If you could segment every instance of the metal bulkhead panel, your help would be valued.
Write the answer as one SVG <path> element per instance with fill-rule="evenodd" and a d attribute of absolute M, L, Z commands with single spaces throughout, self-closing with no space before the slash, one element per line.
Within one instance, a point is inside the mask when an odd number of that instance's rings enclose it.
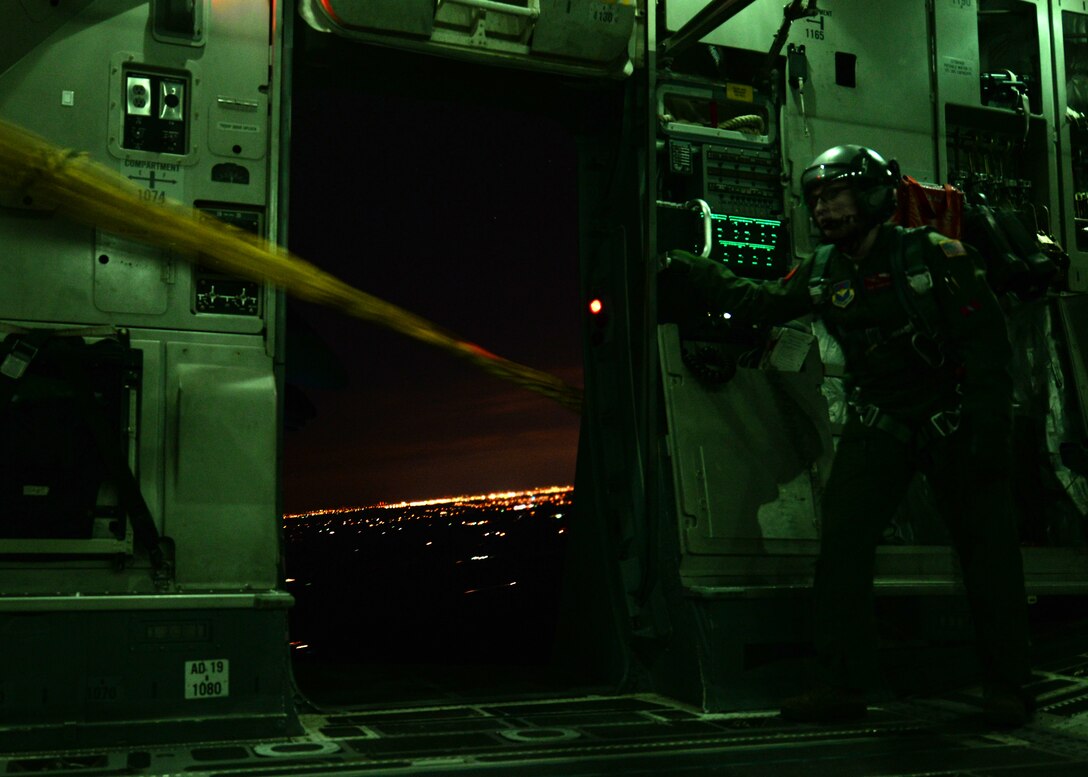
<path fill-rule="evenodd" d="M 48 0 L 20 0 L 16 2 L 5 2 L 0 9 L 0 18 L 3 22 L 0 26 L 0 75 L 37 46 L 71 18 L 80 13 L 93 0 L 74 0 L 61 4 Z"/>
<path fill-rule="evenodd" d="M 582 2 L 573 4 L 564 0 L 540 0 L 540 17 L 536 25 L 531 46 L 532 52 L 603 63 L 613 62 L 627 55 L 629 41 L 635 26 L 636 8 L 633 0 L 615 0 L 611 2 Z"/>
<path fill-rule="evenodd" d="M 278 590 L 280 518 L 277 511 L 277 395 L 273 356 L 282 319 L 274 290 L 209 272 L 161 248 L 146 246 L 61 218 L 52 207 L 0 180 L 0 334 L 24 339 L 21 352 L 86 351 L 114 340 L 131 350 L 120 352 L 142 368 L 137 384 L 107 403 L 107 435 L 124 439 L 130 477 L 113 478 L 134 488 L 147 510 L 119 509 L 100 493 L 89 509 L 57 508 L 28 532 L 5 520 L 14 490 L 23 503 L 54 485 L 22 478 L 0 508 L 0 621 L 33 623 L 33 628 L 7 647 L 0 687 L 9 699 L 41 698 L 41 704 L 0 704 L 0 741 L 24 747 L 30 730 L 42 749 L 63 741 L 81 747 L 185 737 L 210 739 L 284 736 L 293 715 L 285 643 L 288 594 Z M 275 135 L 280 107 L 283 4 L 260 0 L 98 0 L 87 2 L 22 0 L 0 3 L 0 116 L 64 148 L 82 152 L 141 188 L 141 199 L 152 205 L 169 200 L 207 212 L 263 236 L 275 236 L 279 158 Z M 47 421 L 20 432 L 26 452 L 93 470 L 108 444 L 59 446 L 44 432 L 60 424 Z M 78 661 L 53 661 L 52 655 L 82 645 Z M 81 440 L 74 421 L 53 437 Z M 58 536 L 74 516 L 83 536 Z M 27 427 L 14 408 L 8 428 Z M 113 528 L 129 514 L 124 538 Z"/>
<path fill-rule="evenodd" d="M 786 87 L 780 129 L 783 166 L 791 195 L 786 213 L 796 225 L 808 224 L 808 216 L 801 199 L 798 181 L 801 170 L 826 149 L 844 143 L 864 144 L 901 163 L 904 172 L 921 180 L 933 180 L 936 174 L 933 150 L 935 128 L 931 92 L 927 0 L 904 0 L 891 6 L 858 0 L 838 0 L 833 4 L 819 3 L 819 14 L 794 21 L 780 59 Z M 702 39 L 703 43 L 766 54 L 783 20 L 782 3 L 756 0 Z M 677 31 L 706 5 L 695 0 L 668 0 L 666 17 L 669 28 Z M 807 255 L 814 245 L 806 230 L 798 227 L 792 234 L 796 254 Z"/>
<path fill-rule="evenodd" d="M 277 586 L 279 520 L 276 511 L 276 395 L 273 360 L 279 312 L 274 289 L 208 271 L 162 248 L 140 244 L 62 219 L 47 202 L 37 202 L 0 182 L 0 325 L 12 330 L 65 329 L 127 330 L 144 366 L 131 425 L 134 453 L 131 465 L 157 531 L 176 542 L 176 585 L 208 591 L 268 590 Z M 62 147 L 81 152 L 139 186 L 150 204 L 170 200 L 203 210 L 259 235 L 272 235 L 279 162 L 270 107 L 279 110 L 279 82 L 273 81 L 282 25 L 273 26 L 273 14 L 283 11 L 265 0 L 187 3 L 104 0 L 75 4 L 24 1 L 0 6 L 0 40 L 8 40 L 19 27 L 22 55 L 0 74 L 0 116 Z M 47 575 L 23 573 L 27 566 L 0 561 L 5 590 L 25 592 L 129 593 L 151 589 L 146 558 L 138 553 L 117 570 L 89 545 Z M 20 538 L 19 553 L 48 553 L 49 547 L 33 550 L 34 538 Z"/>
<path fill-rule="evenodd" d="M 389 0 L 299 0 L 299 14 L 313 29 L 355 40 L 494 65 L 588 77 L 624 78 L 635 70 L 630 53 L 635 50 L 637 0 L 581 0 L 575 4 L 564 0 L 524 0 L 515 3 L 502 0 L 415 0 L 396 2 Z"/>
<path fill-rule="evenodd" d="M 425 37 L 429 37 L 434 29 L 435 0 L 347 0 L 326 0 L 322 2 L 309 4 L 311 9 L 337 27 L 352 30 L 368 30 L 401 33 Z"/>
<path fill-rule="evenodd" d="M 210 5 L 203 47 L 166 43 L 147 36 L 150 6 L 118 0 L 99 0 L 84 13 L 70 18 L 0 77 L 0 115 L 60 146 L 79 150 L 143 188 L 149 203 L 171 199 L 187 205 L 227 204 L 253 213 L 261 230 L 272 192 L 270 147 L 269 12 L 266 3 L 225 3 Z M 32 322 L 64 322 L 260 334 L 274 313 L 272 290 L 262 290 L 258 315 L 227 315 L 198 306 L 198 272 L 172 254 L 50 217 L 51 207 L 8 190 L 0 192 L 0 242 L 6 247 L 0 287 L 0 318 Z"/>

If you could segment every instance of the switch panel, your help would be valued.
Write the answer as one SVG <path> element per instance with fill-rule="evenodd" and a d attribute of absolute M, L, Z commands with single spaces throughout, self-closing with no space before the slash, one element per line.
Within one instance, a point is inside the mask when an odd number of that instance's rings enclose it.
<path fill-rule="evenodd" d="M 189 120 L 187 100 L 188 88 L 188 75 L 184 76 L 126 70 L 124 74 L 125 96 L 125 112 L 123 118 L 123 148 L 148 152 L 181 155 L 188 153 L 189 137 Z"/>

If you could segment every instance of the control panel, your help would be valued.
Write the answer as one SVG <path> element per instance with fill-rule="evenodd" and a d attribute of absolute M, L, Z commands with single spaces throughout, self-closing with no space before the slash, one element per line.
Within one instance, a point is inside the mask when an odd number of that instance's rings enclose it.
<path fill-rule="evenodd" d="M 768 96 L 750 86 L 733 82 L 714 83 L 680 80 L 664 82 L 659 89 L 659 154 L 658 225 L 660 249 L 681 248 L 699 253 L 708 249 L 708 255 L 741 276 L 762 279 L 781 277 L 790 265 L 790 248 L 785 238 L 782 169 L 776 113 Z M 704 218 L 710 218 L 710 236 Z"/>
<path fill-rule="evenodd" d="M 757 278 L 781 277 L 786 271 L 786 262 L 782 252 L 778 250 L 782 229 L 782 221 L 778 220 L 750 218 L 742 216 L 713 214 L 712 219 L 712 242 L 711 258 L 719 260 L 739 275 Z"/>
<path fill-rule="evenodd" d="M 781 168 L 775 149 L 738 145 L 707 145 L 703 150 L 704 178 L 708 201 L 717 212 L 736 214 L 753 217 L 764 217 L 782 213 L 782 197 Z"/>
<path fill-rule="evenodd" d="M 194 276 L 192 308 L 194 313 L 245 316 L 260 316 L 261 285 L 254 281 L 238 278 L 203 267 L 194 267 Z M 222 221 L 256 235 L 263 234 L 263 211 L 252 209 L 197 204 L 198 209 Z"/>

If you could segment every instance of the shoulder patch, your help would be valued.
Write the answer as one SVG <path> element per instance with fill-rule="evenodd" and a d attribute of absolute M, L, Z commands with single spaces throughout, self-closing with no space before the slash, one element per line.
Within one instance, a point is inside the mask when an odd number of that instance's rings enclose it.
<path fill-rule="evenodd" d="M 963 245 L 960 241 L 956 240 L 945 239 L 938 242 L 938 246 L 947 257 L 966 256 L 966 251 Z"/>

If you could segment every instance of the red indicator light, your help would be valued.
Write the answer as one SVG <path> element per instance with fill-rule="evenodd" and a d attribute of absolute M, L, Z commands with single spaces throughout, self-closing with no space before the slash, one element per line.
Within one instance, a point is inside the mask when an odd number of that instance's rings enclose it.
<path fill-rule="evenodd" d="M 589 309 L 592 314 L 596 315 L 600 313 L 603 308 L 603 304 L 600 299 L 593 299 L 589 304 Z"/>

